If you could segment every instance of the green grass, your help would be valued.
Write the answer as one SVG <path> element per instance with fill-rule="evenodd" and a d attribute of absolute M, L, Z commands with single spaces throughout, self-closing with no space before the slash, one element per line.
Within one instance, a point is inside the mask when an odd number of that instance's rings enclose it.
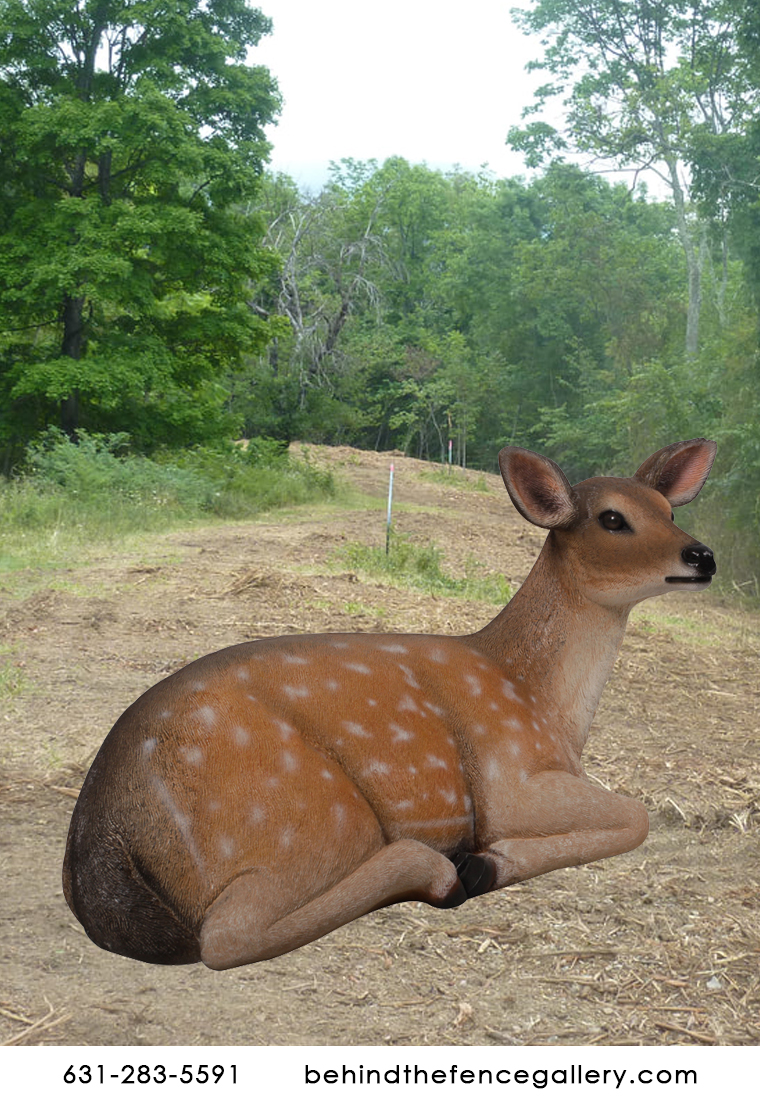
<path fill-rule="evenodd" d="M 651 600 L 637 607 L 631 616 L 632 627 L 642 634 L 667 634 L 675 640 L 693 647 L 700 647 L 715 651 L 726 645 L 738 646 L 748 649 L 757 650 L 760 636 L 756 611 L 732 602 L 730 614 L 716 609 L 708 592 L 693 593 L 692 612 L 685 608 L 683 613 L 676 613 L 669 608 L 666 600 Z"/>
<path fill-rule="evenodd" d="M 199 522 L 246 519 L 272 509 L 328 500 L 336 493 L 332 473 L 314 465 L 305 454 L 293 456 L 272 440 L 252 440 L 246 449 L 231 445 L 169 453 L 151 459 L 127 453 L 125 436 L 92 437 L 82 433 L 76 445 L 54 431 L 29 451 L 22 473 L 10 481 L 0 481 L 0 572 L 33 566 L 46 567 L 74 564 L 103 545 L 111 548 L 133 538 Z"/>
<path fill-rule="evenodd" d="M 404 535 L 392 534 L 388 555 L 383 547 L 370 546 L 354 541 L 338 550 L 336 558 L 356 571 L 362 571 L 379 581 L 413 587 L 432 594 L 454 596 L 503 604 L 511 597 L 512 591 L 502 574 L 482 574 L 477 561 L 470 561 L 464 578 L 451 576 L 442 569 L 443 552 L 435 543 L 417 545 Z"/>
<path fill-rule="evenodd" d="M 23 693 L 27 685 L 27 681 L 21 666 L 14 661 L 15 651 L 10 647 L 3 645 L 0 649 L 0 698 L 7 702 Z"/>
<path fill-rule="evenodd" d="M 457 488 L 480 492 L 487 492 L 488 488 L 485 476 L 481 473 L 467 472 L 458 466 L 450 470 L 446 467 L 439 467 L 429 470 L 424 470 L 419 473 L 421 478 Z"/>

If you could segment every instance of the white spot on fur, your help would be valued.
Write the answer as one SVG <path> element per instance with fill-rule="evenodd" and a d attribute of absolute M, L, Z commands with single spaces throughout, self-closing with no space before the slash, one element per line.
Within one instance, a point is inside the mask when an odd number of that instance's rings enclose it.
<path fill-rule="evenodd" d="M 142 747 L 143 753 L 146 758 L 150 758 L 157 744 L 156 738 L 147 738 L 143 743 Z"/>
<path fill-rule="evenodd" d="M 233 730 L 233 740 L 238 747 L 245 747 L 250 741 L 250 734 L 243 728 L 237 725 Z"/>
<path fill-rule="evenodd" d="M 505 726 L 512 730 L 519 731 L 523 730 L 523 725 L 522 721 L 518 719 L 513 717 L 502 721 L 503 726 Z"/>
<path fill-rule="evenodd" d="M 290 700 L 305 698 L 310 695 L 310 691 L 308 687 L 302 685 L 298 686 L 292 685 L 283 685 L 282 689 Z"/>
<path fill-rule="evenodd" d="M 325 687 L 332 691 L 336 691 L 340 687 L 339 682 L 333 679 L 328 679 L 325 683 Z"/>
<path fill-rule="evenodd" d="M 428 764 L 432 767 L 447 770 L 448 766 L 447 762 L 437 756 L 430 754 L 427 755 Z"/>
<path fill-rule="evenodd" d="M 164 719 L 169 719 L 173 714 L 173 710 L 169 709 L 163 709 L 160 714 L 160 718 Z"/>
<path fill-rule="evenodd" d="M 228 836 L 220 836 L 217 841 L 218 848 L 222 856 L 229 859 L 234 853 L 236 849 L 236 845 L 232 838 Z"/>
<path fill-rule="evenodd" d="M 342 828 L 345 822 L 346 810 L 344 806 L 340 804 L 337 804 L 332 806 L 332 811 L 335 816 L 336 828 Z"/>
<path fill-rule="evenodd" d="M 362 725 L 354 721 L 343 720 L 342 724 L 350 734 L 360 738 L 373 738 L 372 734 L 365 729 Z"/>
<path fill-rule="evenodd" d="M 216 723 L 217 715 L 213 708 L 207 705 L 205 705 L 198 709 L 194 716 L 194 718 L 205 725 L 209 729 L 213 727 Z"/>
<path fill-rule="evenodd" d="M 222 805 L 221 801 L 215 800 L 211 800 L 208 804 L 208 808 L 210 812 L 217 812 L 221 809 Z"/>
<path fill-rule="evenodd" d="M 367 704 L 372 707 L 376 707 L 378 702 L 376 699 L 372 698 L 367 698 Z"/>
<path fill-rule="evenodd" d="M 509 700 L 520 701 L 513 683 L 509 680 L 504 679 L 502 682 L 502 692 Z"/>
<path fill-rule="evenodd" d="M 279 835 L 279 847 L 287 848 L 292 845 L 295 829 L 291 826 L 286 826 Z"/>
<path fill-rule="evenodd" d="M 325 769 L 321 773 L 322 778 L 326 780 L 334 780 L 334 775 L 329 771 Z"/>
<path fill-rule="evenodd" d="M 343 649 L 349 648 L 349 643 L 345 641 L 336 640 L 332 640 L 328 643 L 334 648 Z"/>
<path fill-rule="evenodd" d="M 387 725 L 392 734 L 392 742 L 407 742 L 415 737 L 413 732 L 407 729 L 401 727 L 395 723 L 391 722 Z"/>
<path fill-rule="evenodd" d="M 193 766 L 200 766 L 203 762 L 204 757 L 202 749 L 196 746 L 187 747 L 181 748 L 180 752 L 188 763 Z"/>
<path fill-rule="evenodd" d="M 197 680 L 192 683 L 190 687 L 192 692 L 200 692 L 205 690 L 206 686 L 205 681 L 201 680 Z"/>
<path fill-rule="evenodd" d="M 487 734 L 487 729 L 483 724 L 477 723 L 472 725 L 472 729 L 473 733 L 481 736 Z"/>
<path fill-rule="evenodd" d="M 197 867 L 202 870 L 204 866 L 204 862 L 202 858 L 192 835 L 191 819 L 178 808 L 164 782 L 159 777 L 155 777 L 150 780 L 158 798 L 169 812 L 175 821 L 182 835 L 189 853 Z"/>
<path fill-rule="evenodd" d="M 424 701 L 423 704 L 433 714 L 439 718 L 443 718 L 446 714 L 446 710 L 442 707 L 429 701 Z"/>
<path fill-rule="evenodd" d="M 407 768 L 409 773 L 416 775 L 418 771 L 417 772 L 417 768 L 414 765 L 410 764 Z"/>
<path fill-rule="evenodd" d="M 428 659 L 439 664 L 445 664 L 448 660 L 448 656 L 446 651 L 441 647 L 435 646 L 428 649 L 427 654 Z"/>
<path fill-rule="evenodd" d="M 384 775 L 390 773 L 390 766 L 386 763 L 379 760 L 372 760 L 367 767 L 363 770 L 363 775 L 378 774 Z"/>
<path fill-rule="evenodd" d="M 251 808 L 249 815 L 249 820 L 252 825 L 261 825 L 266 819 L 266 812 L 262 806 L 255 803 Z"/>
<path fill-rule="evenodd" d="M 293 772 L 298 769 L 299 765 L 298 759 L 296 757 L 291 751 L 283 750 L 280 756 L 281 765 L 286 772 Z"/>
<path fill-rule="evenodd" d="M 408 651 L 408 647 L 400 643 L 385 643 L 378 646 L 378 648 L 389 653 L 406 654 Z"/>
<path fill-rule="evenodd" d="M 296 732 L 292 725 L 281 719 L 275 719 L 274 721 L 275 725 L 279 728 L 282 740 L 287 740 Z"/>
<path fill-rule="evenodd" d="M 264 785 L 270 788 L 277 788 L 280 784 L 280 778 L 272 776 L 265 780 Z"/>
<path fill-rule="evenodd" d="M 283 653 L 281 656 L 283 661 L 289 664 L 305 665 L 309 663 L 309 659 L 299 655 L 287 653 Z"/>
<path fill-rule="evenodd" d="M 464 674 L 463 679 L 468 683 L 470 694 L 475 697 L 481 695 L 482 691 L 482 685 L 478 678 L 471 674 Z"/>
<path fill-rule="evenodd" d="M 448 803 L 453 805 L 457 800 L 457 793 L 453 790 L 447 790 L 442 792 L 441 797 Z"/>
<path fill-rule="evenodd" d="M 501 767 L 497 759 L 491 757 L 486 766 L 486 776 L 491 781 L 496 781 L 501 777 L 502 773 Z"/>
<path fill-rule="evenodd" d="M 236 677 L 241 681 L 246 682 L 250 680 L 250 675 L 248 669 L 244 667 L 238 667 L 236 670 Z"/>
<path fill-rule="evenodd" d="M 372 669 L 367 665 L 363 663 L 344 663 L 344 667 L 349 670 L 365 675 L 372 675 Z"/>
<path fill-rule="evenodd" d="M 421 712 L 414 699 L 409 695 L 407 695 L 399 702 L 397 710 L 401 712 L 406 711 L 417 713 Z"/>
<path fill-rule="evenodd" d="M 404 800 L 397 803 L 394 808 L 399 811 L 406 811 L 412 809 L 414 806 L 414 802 L 411 800 Z"/>
<path fill-rule="evenodd" d="M 409 667 L 405 665 L 399 665 L 398 667 L 402 673 L 403 673 L 408 684 L 412 687 L 419 690 L 420 686 L 416 679 L 415 675 Z"/>

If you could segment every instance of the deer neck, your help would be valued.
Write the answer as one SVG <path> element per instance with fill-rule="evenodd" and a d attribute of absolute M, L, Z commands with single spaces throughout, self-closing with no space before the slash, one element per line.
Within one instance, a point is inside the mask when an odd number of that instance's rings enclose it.
<path fill-rule="evenodd" d="M 629 608 L 611 608 L 598 605 L 579 593 L 565 576 L 557 545 L 551 532 L 532 570 L 520 589 L 495 619 L 469 640 L 499 665 L 505 674 L 536 698 L 536 708 L 551 723 L 566 746 L 580 759 L 601 694 L 614 665 L 625 632 Z"/>

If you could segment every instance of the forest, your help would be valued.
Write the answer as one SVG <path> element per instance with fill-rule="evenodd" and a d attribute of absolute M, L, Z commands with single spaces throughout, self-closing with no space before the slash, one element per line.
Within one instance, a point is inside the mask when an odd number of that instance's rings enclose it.
<path fill-rule="evenodd" d="M 516 442 L 557 459 L 573 482 L 598 473 L 629 473 L 658 446 L 698 435 L 720 443 L 714 478 L 691 522 L 721 554 L 724 589 L 757 597 L 760 536 L 760 405 L 758 390 L 760 270 L 760 7 L 732 0 L 535 0 L 514 13 L 516 28 L 542 37 L 534 102 L 504 137 L 526 159 L 526 175 L 502 180 L 487 171 L 441 171 L 397 157 L 380 162 L 342 159 L 316 195 L 268 169 L 267 127 L 281 111 L 276 77 L 255 64 L 255 46 L 272 28 L 265 14 L 236 0 L 0 0 L 0 468 L 0 495 L 27 477 L 61 444 L 166 464 L 206 449 L 215 462 L 244 437 L 259 456 L 297 440 L 407 453 L 442 463 L 451 451 L 454 465 L 493 471 L 500 447 Z"/>

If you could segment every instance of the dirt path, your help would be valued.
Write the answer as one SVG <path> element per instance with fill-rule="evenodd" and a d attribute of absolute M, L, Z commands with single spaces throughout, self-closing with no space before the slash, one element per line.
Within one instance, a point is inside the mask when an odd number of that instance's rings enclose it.
<path fill-rule="evenodd" d="M 468 631 L 497 613 L 492 606 L 380 586 L 326 562 L 345 541 L 382 543 L 388 456 L 335 449 L 316 451 L 377 505 L 376 511 L 337 507 L 281 513 L 261 521 L 174 533 L 129 552 L 69 571 L 19 573 L 0 581 L 0 649 L 6 650 L 0 757 L 0 923 L 0 1042 L 91 1044 L 750 1044 L 760 1042 L 760 719 L 757 666 L 759 622 L 702 597 L 672 596 L 633 618 L 617 669 L 605 692 L 587 750 L 587 771 L 614 790 L 644 798 L 653 826 L 647 844 L 630 854 L 579 869 L 560 871 L 448 912 L 410 903 L 379 912 L 275 961 L 217 974 L 199 966 L 162 969 L 106 954 L 91 944 L 64 904 L 59 871 L 75 792 L 101 741 L 120 712 L 148 686 L 193 658 L 227 644 L 281 632 L 336 630 Z M 537 555 L 543 535 L 516 516 L 498 478 L 484 491 L 443 486 L 421 464 L 396 458 L 397 527 L 421 541 L 437 540 L 456 574 L 471 559 L 519 584 Z"/>

